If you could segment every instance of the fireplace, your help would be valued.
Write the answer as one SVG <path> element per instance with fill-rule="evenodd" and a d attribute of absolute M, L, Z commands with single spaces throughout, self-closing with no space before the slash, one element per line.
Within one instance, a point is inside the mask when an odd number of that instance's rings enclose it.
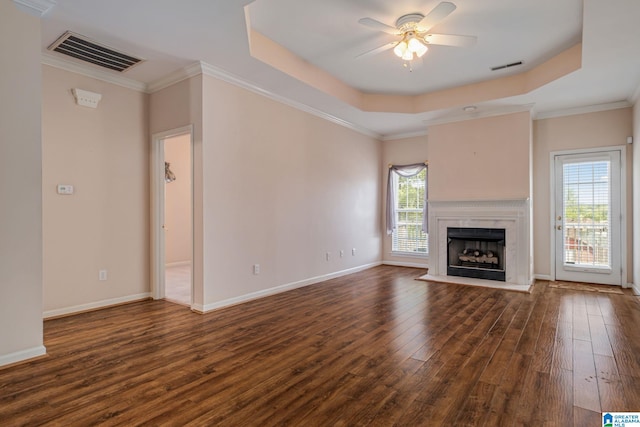
<path fill-rule="evenodd" d="M 457 201 L 429 201 L 429 271 L 426 279 L 448 283 L 456 283 L 528 291 L 533 281 L 532 273 L 531 230 L 530 216 L 531 208 L 528 198 L 508 200 Z M 469 263 L 483 259 L 490 264 L 497 262 L 497 268 L 487 265 L 481 266 L 486 268 L 471 270 L 471 264 L 458 264 L 460 260 L 458 253 L 463 253 L 465 249 L 478 249 L 484 253 L 473 254 L 476 259 L 467 258 L 465 263 Z M 465 234 L 471 228 L 480 230 L 474 239 L 455 234 L 462 229 Z M 453 248 L 450 242 L 449 230 L 454 230 L 453 241 L 459 240 L 463 243 L 455 242 Z M 486 235 L 482 234 L 487 230 L 502 230 L 500 235 L 493 235 L 493 231 Z M 450 262 L 450 250 L 456 252 L 455 257 L 458 261 Z M 456 275 L 461 271 L 468 274 L 464 276 Z M 494 256 L 489 258 L 488 251 Z"/>
<path fill-rule="evenodd" d="M 448 249 L 447 254 L 447 275 L 501 281 L 506 281 L 505 266 L 505 229 L 476 228 L 466 227 L 447 227 L 447 234 Z"/>

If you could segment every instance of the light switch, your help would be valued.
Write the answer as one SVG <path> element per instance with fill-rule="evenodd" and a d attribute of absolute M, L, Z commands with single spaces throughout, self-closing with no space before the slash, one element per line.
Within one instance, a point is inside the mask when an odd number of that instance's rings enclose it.
<path fill-rule="evenodd" d="M 57 193 L 63 195 L 71 195 L 74 193 L 74 189 L 73 185 L 58 184 L 57 189 Z"/>

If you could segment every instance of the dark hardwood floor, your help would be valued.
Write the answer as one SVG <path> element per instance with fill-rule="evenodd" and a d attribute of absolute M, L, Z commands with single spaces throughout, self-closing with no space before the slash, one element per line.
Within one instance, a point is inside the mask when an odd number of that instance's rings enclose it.
<path fill-rule="evenodd" d="M 166 301 L 145 301 L 44 322 L 48 357 L 0 370 L 0 426 L 62 425 L 67 426 L 109 425 L 348 426 L 360 425 L 391 426 L 485 425 L 490 426 L 601 426 L 601 411 L 640 411 L 640 303 L 629 291 L 619 294 L 556 288 L 539 281 L 531 294 L 417 281 L 423 270 L 383 266 L 348 276 L 202 315 Z"/>

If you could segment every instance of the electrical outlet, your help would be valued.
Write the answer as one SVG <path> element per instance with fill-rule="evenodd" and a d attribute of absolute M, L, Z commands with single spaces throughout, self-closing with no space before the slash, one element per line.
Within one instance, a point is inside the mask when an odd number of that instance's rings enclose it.
<path fill-rule="evenodd" d="M 74 193 L 74 189 L 73 185 L 58 184 L 57 187 L 57 193 L 61 195 L 71 195 Z"/>
<path fill-rule="evenodd" d="M 356 254 L 356 248 L 352 248 L 352 256 L 355 256 Z"/>
<path fill-rule="evenodd" d="M 326 252 L 326 261 L 329 261 L 330 259 L 330 252 Z"/>
<path fill-rule="evenodd" d="M 253 267 L 253 274 L 256 275 L 260 274 L 260 265 L 258 264 L 254 264 Z"/>
<path fill-rule="evenodd" d="M 102 281 L 106 281 L 107 279 L 107 270 L 99 270 L 99 280 Z"/>
<path fill-rule="evenodd" d="M 344 255 L 344 250 L 340 250 L 339 255 L 340 253 L 340 257 L 341 259 Z"/>

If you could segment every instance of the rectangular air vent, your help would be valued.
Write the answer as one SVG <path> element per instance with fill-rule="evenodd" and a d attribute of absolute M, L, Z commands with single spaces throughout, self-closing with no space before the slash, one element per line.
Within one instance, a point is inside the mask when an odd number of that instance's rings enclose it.
<path fill-rule="evenodd" d="M 521 65 L 524 63 L 521 61 L 517 61 L 519 62 L 515 62 L 508 64 L 497 66 L 491 68 L 491 71 L 495 71 L 512 67 Z"/>
<path fill-rule="evenodd" d="M 120 72 L 126 71 L 144 60 L 115 50 L 111 48 L 93 41 L 81 35 L 67 31 L 52 44 L 48 48 L 49 50 L 61 53 L 102 67 Z"/>

